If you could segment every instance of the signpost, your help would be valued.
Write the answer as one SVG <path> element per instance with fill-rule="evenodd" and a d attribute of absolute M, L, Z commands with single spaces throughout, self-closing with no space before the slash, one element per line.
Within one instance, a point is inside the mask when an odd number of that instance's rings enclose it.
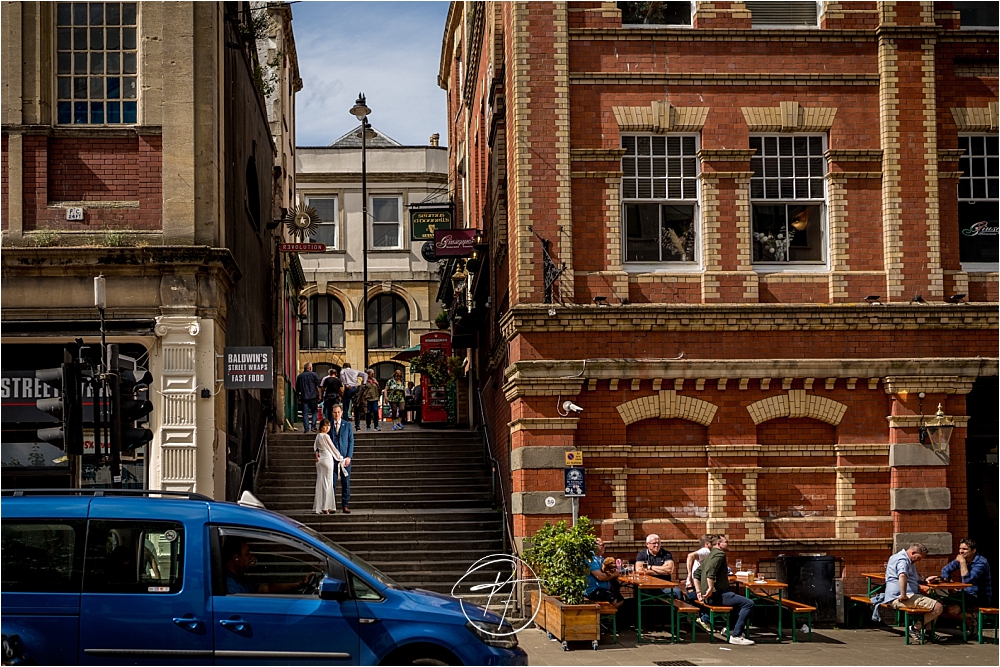
<path fill-rule="evenodd" d="M 572 500 L 572 523 L 576 524 L 579 513 L 579 498 L 586 496 L 585 485 L 585 472 L 583 467 L 583 451 L 565 451 L 564 490 L 564 495 Z"/>
<path fill-rule="evenodd" d="M 441 230 L 436 230 L 434 234 L 435 252 L 437 257 L 470 257 L 474 249 L 473 240 L 478 229 L 467 228 L 469 229 Z"/>
<path fill-rule="evenodd" d="M 226 347 L 224 351 L 224 389 L 273 389 L 273 347 Z"/>
<path fill-rule="evenodd" d="M 452 226 L 452 213 L 449 205 L 445 207 L 411 209 L 410 214 L 411 240 L 416 241 L 434 240 L 436 230 L 449 230 Z"/>

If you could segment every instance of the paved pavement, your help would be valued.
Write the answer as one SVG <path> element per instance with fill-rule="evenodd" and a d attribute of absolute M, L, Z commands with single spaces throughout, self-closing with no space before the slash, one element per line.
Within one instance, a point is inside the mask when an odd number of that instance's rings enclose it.
<path fill-rule="evenodd" d="M 904 665 L 910 667 L 918 665 L 1000 665 L 1000 647 L 993 644 L 961 643 L 960 639 L 940 644 L 906 645 L 900 631 L 886 628 L 865 629 L 821 629 L 815 631 L 813 642 L 792 643 L 787 639 L 780 645 L 773 643 L 774 636 L 765 636 L 755 646 L 743 647 L 720 643 L 709 644 L 706 637 L 699 632 L 698 643 L 669 644 L 636 646 L 634 633 L 619 634 L 619 645 L 612 645 L 608 636 L 595 652 L 588 642 L 572 643 L 569 651 L 563 651 L 559 642 L 548 640 L 545 632 L 533 628 L 519 633 L 520 646 L 529 654 L 529 665 L 689 665 L 711 667 L 731 665 Z"/>

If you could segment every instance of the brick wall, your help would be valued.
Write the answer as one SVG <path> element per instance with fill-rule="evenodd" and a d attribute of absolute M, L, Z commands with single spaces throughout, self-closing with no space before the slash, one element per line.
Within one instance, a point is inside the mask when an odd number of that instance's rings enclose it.
<path fill-rule="evenodd" d="M 78 138 L 25 135 L 23 170 L 25 200 L 24 207 L 24 230 L 49 229 L 91 231 L 99 232 L 108 229 L 156 230 L 161 227 L 162 194 L 162 144 L 160 135 L 143 135 L 128 137 L 94 137 Z M 67 221 L 65 207 L 54 205 L 68 202 L 102 202 L 90 205 L 84 204 L 84 221 Z"/>

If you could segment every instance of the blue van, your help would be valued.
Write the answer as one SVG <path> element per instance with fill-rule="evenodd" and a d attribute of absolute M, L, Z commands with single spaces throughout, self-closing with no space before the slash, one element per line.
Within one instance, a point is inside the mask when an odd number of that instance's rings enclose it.
<path fill-rule="evenodd" d="M 179 492 L 65 491 L 4 491 L 2 505 L 2 623 L 4 664 L 194 664 L 385 665 L 420 664 L 527 665 L 527 659 L 508 623 L 480 607 L 431 592 L 405 589 L 365 562 L 313 530 L 280 514 Z"/>

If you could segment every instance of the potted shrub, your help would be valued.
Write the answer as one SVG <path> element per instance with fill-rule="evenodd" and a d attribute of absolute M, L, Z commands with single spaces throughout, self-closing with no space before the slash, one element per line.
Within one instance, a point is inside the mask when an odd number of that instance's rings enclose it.
<path fill-rule="evenodd" d="M 589 571 L 588 561 L 597 548 L 592 525 L 586 517 L 581 517 L 575 526 L 569 527 L 564 520 L 554 524 L 547 523 L 532 537 L 532 547 L 525 551 L 525 559 L 541 581 L 543 593 L 539 601 L 537 591 L 531 591 L 531 610 L 541 607 L 534 621 L 552 636 L 563 642 L 564 650 L 568 641 L 591 641 L 595 648 L 600 636 L 600 606 L 585 599 L 586 579 Z"/>
<path fill-rule="evenodd" d="M 450 325 L 450 324 L 447 312 L 442 311 L 435 320 L 435 323 L 438 328 L 442 330 L 447 329 Z"/>

